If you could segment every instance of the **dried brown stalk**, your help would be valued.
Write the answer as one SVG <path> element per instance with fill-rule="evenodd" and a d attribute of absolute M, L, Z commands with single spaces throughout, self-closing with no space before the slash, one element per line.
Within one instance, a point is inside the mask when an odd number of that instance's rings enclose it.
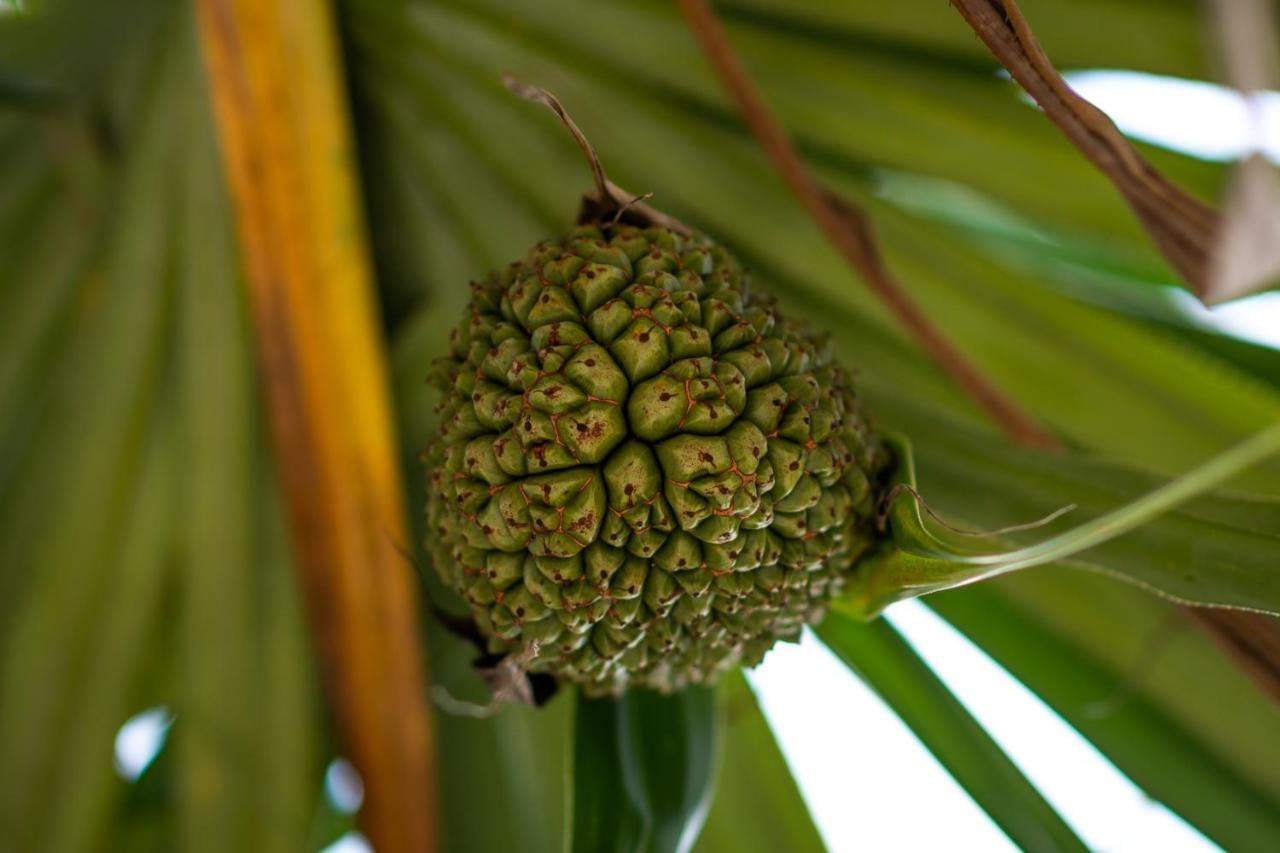
<path fill-rule="evenodd" d="M 232 196 L 250 303 L 262 391 L 293 542 L 293 552 L 329 700 L 343 748 L 359 770 L 367 793 L 359 822 L 379 853 L 422 853 L 438 848 L 434 736 L 429 719 L 412 570 L 394 544 L 407 540 L 403 493 L 368 251 L 361 221 L 355 165 L 329 4 L 316 0 L 197 0 L 198 23 L 228 185 Z"/>
<path fill-rule="evenodd" d="M 1264 119 L 1259 93 L 1274 88 L 1280 79 L 1280 56 L 1274 40 L 1275 20 L 1271 0 L 1213 0 L 1208 5 L 1213 23 L 1219 63 L 1222 67 L 1224 80 L 1242 94 L 1253 125 L 1255 151 L 1234 166 L 1222 204 L 1223 222 L 1204 300 L 1209 303 L 1223 302 L 1275 285 L 1280 279 L 1280 177 L 1273 165 L 1257 149 L 1262 143 Z"/>
<path fill-rule="evenodd" d="M 1015 0 L 950 0 L 966 21 L 997 59 L 1081 153 L 1103 172 L 1123 195 L 1162 254 L 1203 300 L 1206 296 L 1210 281 L 1212 259 L 1221 225 L 1217 211 L 1194 198 L 1150 165 L 1103 112 L 1071 90 L 1041 47 Z"/>
<path fill-rule="evenodd" d="M 1188 607 L 1183 610 L 1212 637 L 1229 657 L 1270 697 L 1280 704 L 1280 620 L 1270 615 L 1240 610 L 1209 609 Z"/>
<path fill-rule="evenodd" d="M 823 230 L 829 240 L 931 358 L 991 417 L 1011 439 L 1028 446 L 1057 447 L 1058 441 L 1015 402 L 998 389 L 969 359 L 943 335 L 905 290 L 885 264 L 869 220 L 863 211 L 823 189 L 808 172 L 781 124 L 766 106 L 731 46 L 721 24 L 705 0 L 680 0 L 680 7 L 704 51 L 732 95 L 747 124 L 793 192 Z"/>

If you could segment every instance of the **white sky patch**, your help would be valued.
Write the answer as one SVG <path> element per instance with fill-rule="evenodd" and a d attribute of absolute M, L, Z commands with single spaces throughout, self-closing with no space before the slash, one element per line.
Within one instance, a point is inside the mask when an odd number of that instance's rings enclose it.
<path fill-rule="evenodd" d="M 325 793 L 331 804 L 338 812 L 345 814 L 353 814 L 358 811 L 363 801 L 364 793 L 363 781 L 355 767 L 346 758 L 336 758 L 328 765 L 325 775 Z"/>
<path fill-rule="evenodd" d="M 780 644 L 749 677 L 823 837 L 832 851 L 1015 850 L 1011 842 L 886 705 L 808 631 L 800 645 Z M 1089 847 L 1114 853 L 1189 853 L 1219 849 L 1168 809 L 1150 799 L 1061 718 L 984 653 L 919 602 L 905 602 L 890 609 L 888 617 Z"/>
<path fill-rule="evenodd" d="M 763 664 L 747 674 L 826 844 L 833 851 L 981 850 L 990 853 L 1017 849 L 880 699 L 845 667 L 813 634 L 806 630 L 801 644 L 779 644 L 767 656 Z"/>
<path fill-rule="evenodd" d="M 919 601 L 906 601 L 891 608 L 886 615 L 932 669 L 1091 849 L 1113 851 L 1214 851 L 1218 848 L 1165 806 L 1150 799 L 1091 744 L 1029 690 L 957 630 Z"/>
<path fill-rule="evenodd" d="M 1137 139 L 1207 160 L 1230 161 L 1259 149 L 1271 160 L 1280 162 L 1280 92 L 1265 92 L 1255 95 L 1256 110 L 1253 115 L 1244 97 L 1234 89 L 1213 83 L 1130 71 L 1097 69 L 1069 72 L 1063 75 L 1074 90 L 1108 114 L 1125 134 Z"/>
<path fill-rule="evenodd" d="M 117 772 L 124 780 L 131 781 L 138 779 L 159 753 L 164 744 L 173 718 L 167 708 L 160 706 L 145 710 L 127 720 L 117 733 L 114 743 L 114 765 Z"/>
<path fill-rule="evenodd" d="M 365 837 L 359 832 L 352 831 L 344 834 L 331 844 L 320 851 L 320 853 L 373 853 L 373 848 Z"/>
<path fill-rule="evenodd" d="M 1267 292 L 1206 308 L 1187 292 L 1178 290 L 1176 296 L 1180 308 L 1206 324 L 1228 334 L 1280 350 L 1280 292 Z"/>

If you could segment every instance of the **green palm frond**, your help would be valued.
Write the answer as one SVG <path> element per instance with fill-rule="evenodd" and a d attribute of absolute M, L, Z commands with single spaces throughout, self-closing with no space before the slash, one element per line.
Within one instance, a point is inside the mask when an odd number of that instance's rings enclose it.
<path fill-rule="evenodd" d="M 467 284 L 569 224 L 590 178 L 574 141 L 548 116 L 502 88 L 504 71 L 556 91 L 594 142 L 612 179 L 729 244 L 789 311 L 830 332 L 884 428 L 910 437 L 924 500 L 951 526 L 991 531 L 1077 504 L 1076 523 L 1122 506 L 1280 420 L 1280 354 L 1200 328 L 1166 306 L 1174 275 L 1116 191 L 1028 104 L 947 4 L 732 0 L 716 4 L 747 67 L 821 182 L 868 210 L 894 272 L 958 347 L 1066 446 L 1055 453 L 1011 447 L 858 282 L 767 163 L 672 4 L 658 1 L 340 0 L 334 7 L 356 150 L 411 520 L 422 527 L 420 449 L 437 424 L 438 394 L 422 381 L 468 300 Z M 48 1 L 0 14 L 0 840 L 17 850 L 319 849 L 346 825 L 323 797 L 324 765 L 345 750 L 344 718 L 323 700 L 330 667 L 310 641 L 284 482 L 272 443 L 234 188 L 223 159 L 194 3 Z M 929 605 L 1041 697 L 1144 791 L 1228 850 L 1272 849 L 1280 838 L 1278 659 L 1252 675 L 1182 607 L 1110 575 L 1163 578 L 1180 598 L 1274 610 L 1280 550 L 1280 458 L 1271 455 L 1152 523 L 1057 563 L 926 598 Z M 445 624 L 464 607 L 422 564 L 425 636 L 435 711 L 441 849 L 456 851 L 594 849 L 744 851 L 822 849 L 822 841 L 747 681 L 736 671 L 713 691 L 586 702 L 564 689 L 542 707 L 505 706 L 484 717 L 455 713 L 488 702 L 472 643 Z M 892 627 L 833 615 L 816 632 L 898 714 L 1014 842 L 1027 849 L 1077 848 L 1073 833 Z M 1211 68 L 1199 6 L 1191 2 L 1025 0 L 1042 41 L 1061 69 L 1124 68 L 1203 79 Z M 112 771 L 113 738 L 126 718 L 161 705 L 174 719 L 162 757 L 136 782 Z M 1225 167 L 1139 144 L 1142 154 L 1190 193 L 1216 201 Z M 290 25 L 304 29 L 318 2 L 298 4 Z M 1011 535 L 1017 545 L 1043 540 L 1055 527 Z M 1276 621 L 1254 616 L 1261 637 L 1280 636 Z"/>

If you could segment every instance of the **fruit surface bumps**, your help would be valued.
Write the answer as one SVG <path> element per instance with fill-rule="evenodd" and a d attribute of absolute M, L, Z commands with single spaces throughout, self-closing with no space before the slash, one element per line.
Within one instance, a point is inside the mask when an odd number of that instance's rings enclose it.
<path fill-rule="evenodd" d="M 423 454 L 428 469 L 427 544 L 437 570 L 466 600 L 493 653 L 521 653 L 529 669 L 582 685 L 591 695 L 614 694 L 634 685 L 670 691 L 691 683 L 708 683 L 736 664 L 754 665 L 780 639 L 796 639 L 803 625 L 819 619 L 875 536 L 871 521 L 886 453 L 868 425 L 848 375 L 813 337 L 778 313 L 767 298 L 751 292 L 743 269 L 727 251 L 704 236 L 622 225 L 604 229 L 587 225 L 534 247 L 524 259 L 472 286 L 472 302 L 432 375 L 444 394 L 440 429 Z"/>

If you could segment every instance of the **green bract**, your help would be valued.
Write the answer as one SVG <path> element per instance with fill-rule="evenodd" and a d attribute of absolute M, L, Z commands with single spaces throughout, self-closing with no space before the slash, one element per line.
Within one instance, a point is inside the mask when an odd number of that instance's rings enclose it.
<path fill-rule="evenodd" d="M 711 680 L 736 663 L 752 665 L 779 639 L 795 639 L 803 625 L 817 620 L 875 537 L 871 522 L 886 453 L 869 428 L 847 374 L 812 337 L 780 316 L 768 299 L 749 291 L 745 272 L 725 249 L 700 235 L 625 226 L 577 228 L 558 241 L 543 242 L 506 270 L 472 286 L 474 300 L 434 375 L 445 393 L 442 428 L 427 448 L 429 547 L 438 570 L 465 598 L 494 653 L 521 652 L 530 669 L 582 684 L 592 694 L 615 693 L 635 684 L 665 690 Z"/>

